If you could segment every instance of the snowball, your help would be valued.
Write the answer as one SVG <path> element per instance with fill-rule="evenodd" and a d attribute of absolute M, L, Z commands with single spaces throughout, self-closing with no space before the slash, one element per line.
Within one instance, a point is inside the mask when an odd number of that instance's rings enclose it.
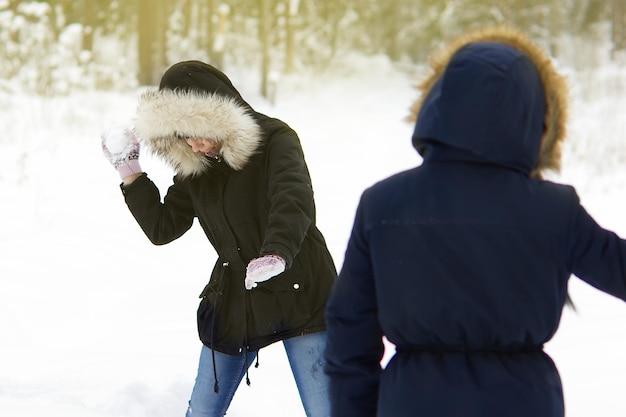
<path fill-rule="evenodd" d="M 131 131 L 133 126 L 127 122 L 125 123 L 119 123 L 111 126 L 103 133 L 104 143 L 108 150 L 113 154 L 121 154 L 127 146 L 131 143 L 132 135 Z"/>

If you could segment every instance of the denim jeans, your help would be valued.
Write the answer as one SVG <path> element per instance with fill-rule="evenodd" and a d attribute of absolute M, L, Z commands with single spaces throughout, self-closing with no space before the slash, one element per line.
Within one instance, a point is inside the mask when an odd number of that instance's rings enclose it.
<path fill-rule="evenodd" d="M 247 365 L 245 355 L 235 356 L 214 352 L 215 362 L 219 387 L 219 393 L 214 392 L 214 378 L 212 350 L 203 345 L 200 357 L 198 372 L 187 410 L 186 417 L 220 417 L 224 416 L 237 389 L 245 374 L 247 369 L 253 362 L 256 357 L 256 352 L 249 352 Z M 328 393 L 328 378 L 324 372 L 324 360 L 323 353 L 325 348 L 327 335 L 325 331 L 287 339 L 283 342 L 288 359 L 298 390 L 307 417 L 329 417 L 330 409 Z"/>

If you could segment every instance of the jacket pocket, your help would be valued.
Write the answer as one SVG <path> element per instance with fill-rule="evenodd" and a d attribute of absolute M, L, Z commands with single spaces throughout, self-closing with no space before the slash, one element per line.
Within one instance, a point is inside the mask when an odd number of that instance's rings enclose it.
<path fill-rule="evenodd" d="M 210 346 L 213 344 L 216 324 L 215 309 L 214 307 L 215 293 L 207 292 L 206 289 L 203 293 L 204 295 L 200 302 L 197 311 L 197 323 L 199 338 L 205 345 Z"/>
<path fill-rule="evenodd" d="M 280 275 L 260 284 L 249 292 L 249 328 L 252 334 L 261 336 L 270 335 L 302 328 L 311 320 L 311 314 L 306 295 L 306 289 L 299 280 L 295 280 L 289 275 Z"/>

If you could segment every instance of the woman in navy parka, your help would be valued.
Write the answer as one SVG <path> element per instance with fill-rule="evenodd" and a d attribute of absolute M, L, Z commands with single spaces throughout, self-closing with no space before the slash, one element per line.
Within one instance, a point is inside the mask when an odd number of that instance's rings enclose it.
<path fill-rule="evenodd" d="M 361 197 L 343 266 L 326 309 L 329 336 L 326 354 L 326 370 L 331 379 L 332 416 L 337 417 L 502 417 L 557 417 L 565 415 L 560 375 L 542 346 L 556 333 L 567 296 L 567 282 L 572 274 L 607 293 L 626 300 L 626 241 L 599 226 L 582 207 L 574 188 L 540 179 L 542 170 L 559 168 L 560 144 L 564 136 L 566 87 L 545 54 L 519 32 L 505 28 L 491 28 L 461 37 L 430 62 L 434 70 L 422 85 L 423 95 L 414 108 L 417 120 L 412 142 L 424 159 L 422 166 L 391 176 L 366 190 Z M 379 365 L 384 351 L 383 335 L 396 345 L 397 352 L 383 371 Z"/>

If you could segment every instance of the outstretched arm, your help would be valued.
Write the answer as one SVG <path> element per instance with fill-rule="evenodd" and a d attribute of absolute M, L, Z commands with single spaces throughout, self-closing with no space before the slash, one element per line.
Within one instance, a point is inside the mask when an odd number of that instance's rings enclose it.
<path fill-rule="evenodd" d="M 164 244 L 176 239 L 186 232 L 191 226 L 195 216 L 193 208 L 183 186 L 175 183 L 168 191 L 164 202 L 161 202 L 160 194 L 157 188 L 142 171 L 138 161 L 140 150 L 140 145 L 134 133 L 132 123 L 128 122 L 114 125 L 105 130 L 101 136 L 102 150 L 105 156 L 117 171 L 122 181 L 122 189 L 127 205 L 140 226 L 152 243 L 157 244 Z"/>
<path fill-rule="evenodd" d="M 382 333 L 378 319 L 378 309 L 375 286 L 368 245 L 361 214 L 363 206 L 359 206 L 353 230 L 347 248 L 343 267 L 336 282 L 327 305 L 326 313 L 328 336 L 328 342 L 325 354 L 327 362 L 326 371 L 330 378 L 331 416 L 336 417 L 375 417 L 377 413 L 379 383 L 381 371 L 380 363 L 384 352 Z"/>

